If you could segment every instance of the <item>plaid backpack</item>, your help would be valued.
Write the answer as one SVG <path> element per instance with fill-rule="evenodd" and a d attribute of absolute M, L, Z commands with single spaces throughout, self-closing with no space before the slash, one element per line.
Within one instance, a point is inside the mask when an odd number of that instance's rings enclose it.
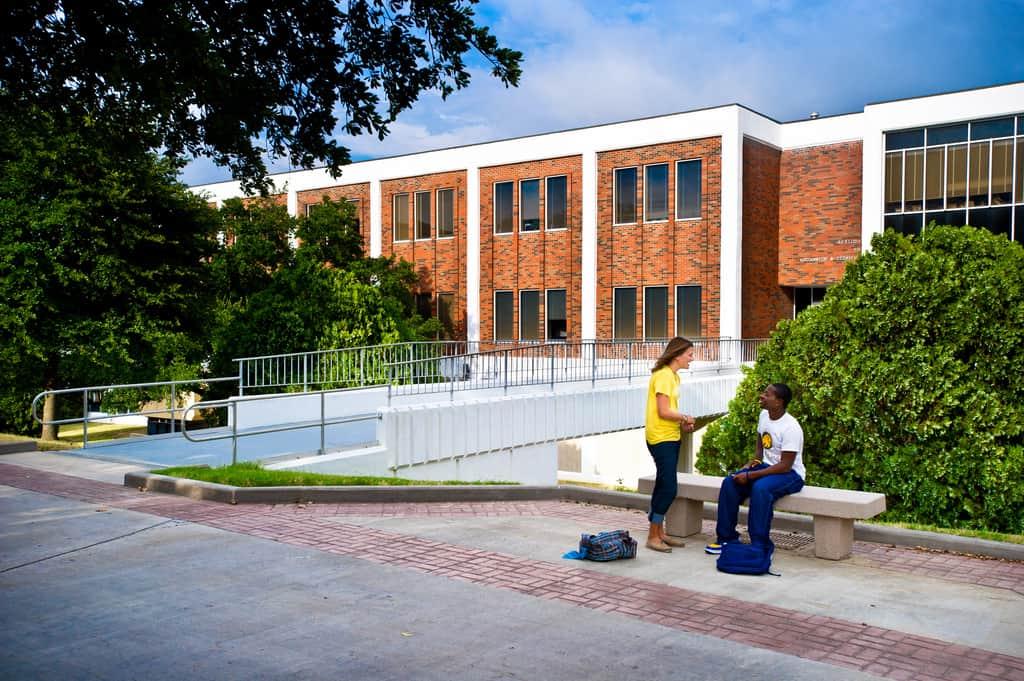
<path fill-rule="evenodd" d="M 619 559 L 630 559 L 635 558 L 637 549 L 637 541 L 631 538 L 627 530 L 613 530 L 599 533 L 595 535 L 585 533 L 581 535 L 579 551 L 580 557 L 587 560 L 600 561 L 607 561 Z"/>

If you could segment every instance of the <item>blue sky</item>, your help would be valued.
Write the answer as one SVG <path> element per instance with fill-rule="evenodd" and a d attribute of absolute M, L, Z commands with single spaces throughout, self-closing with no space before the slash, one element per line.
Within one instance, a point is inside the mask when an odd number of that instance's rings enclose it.
<path fill-rule="evenodd" d="M 523 75 L 519 88 L 507 89 L 488 75 L 486 65 L 474 59 L 474 78 L 469 88 L 443 100 L 431 93 L 398 118 L 384 142 L 370 136 L 343 139 L 355 161 L 715 106 L 737 102 L 782 122 L 804 118 L 813 110 L 824 116 L 861 110 L 868 103 L 1024 80 L 1024 0 L 883 0 L 832 2 L 785 0 L 619 2 L 615 0 L 482 0 L 475 11 L 505 45 L 524 52 Z M 181 178 L 191 185 L 230 179 L 228 171 L 202 159 L 187 166 Z M 287 163 L 274 162 L 273 172 L 291 170 Z"/>

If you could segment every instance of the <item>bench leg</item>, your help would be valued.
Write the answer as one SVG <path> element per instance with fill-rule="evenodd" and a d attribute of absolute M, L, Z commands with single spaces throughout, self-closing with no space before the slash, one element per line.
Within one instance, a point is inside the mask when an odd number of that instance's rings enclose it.
<path fill-rule="evenodd" d="M 700 533 L 702 528 L 703 502 L 699 500 L 676 498 L 666 514 L 665 527 L 668 534 L 673 536 L 684 537 Z"/>
<path fill-rule="evenodd" d="M 849 557 L 852 552 L 853 530 L 853 520 L 841 518 L 821 516 L 814 516 L 814 530 L 815 552 L 816 557 L 831 560 L 839 560 Z"/>

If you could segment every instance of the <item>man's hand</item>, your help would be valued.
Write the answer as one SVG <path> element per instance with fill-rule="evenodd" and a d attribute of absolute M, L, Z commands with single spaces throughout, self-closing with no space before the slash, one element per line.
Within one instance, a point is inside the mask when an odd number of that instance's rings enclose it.
<path fill-rule="evenodd" d="M 732 474 L 731 476 L 736 483 L 741 485 L 746 484 L 749 480 L 749 471 L 744 469 Z"/>
<path fill-rule="evenodd" d="M 684 432 L 693 432 L 695 429 L 695 421 L 694 417 L 686 415 L 681 415 L 682 417 L 680 424 L 681 430 Z"/>

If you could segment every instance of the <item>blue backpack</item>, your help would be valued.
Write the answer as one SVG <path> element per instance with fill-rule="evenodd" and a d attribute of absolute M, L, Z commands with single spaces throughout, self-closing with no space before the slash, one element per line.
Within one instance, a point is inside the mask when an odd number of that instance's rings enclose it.
<path fill-rule="evenodd" d="M 724 544 L 717 560 L 717 570 L 728 573 L 756 575 L 769 574 L 780 577 L 779 573 L 771 572 L 771 562 L 773 551 L 763 544 L 747 544 L 736 542 L 730 542 Z"/>

